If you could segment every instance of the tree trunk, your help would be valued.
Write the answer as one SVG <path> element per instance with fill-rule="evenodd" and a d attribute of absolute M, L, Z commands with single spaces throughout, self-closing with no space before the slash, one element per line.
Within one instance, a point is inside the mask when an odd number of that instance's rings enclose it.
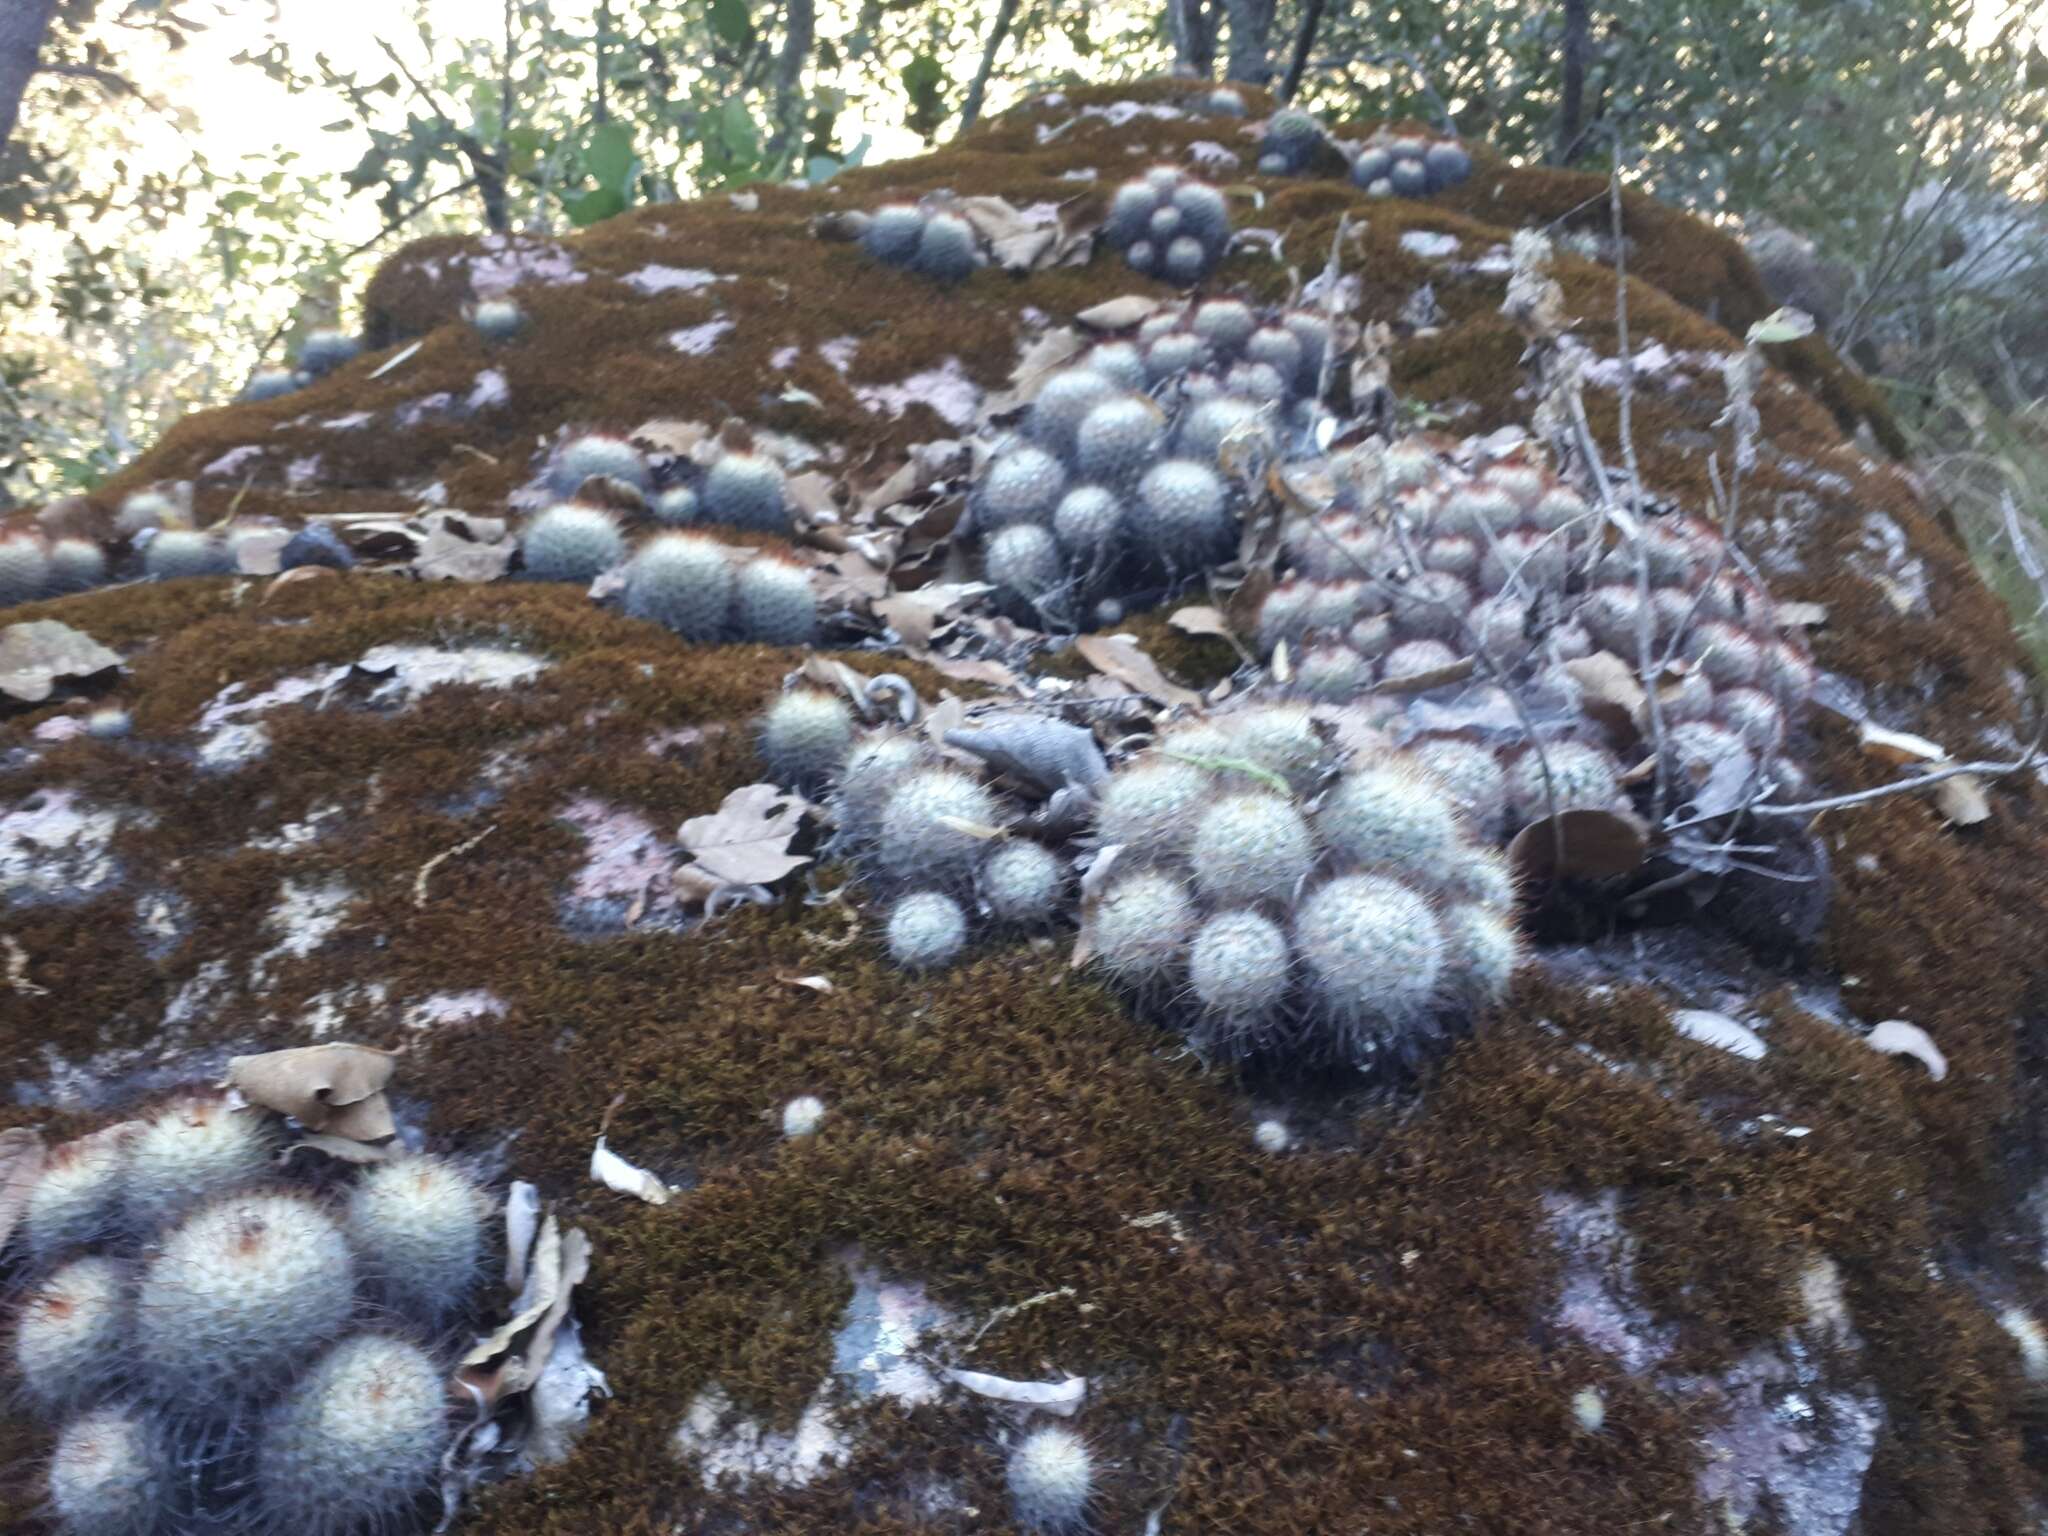
<path fill-rule="evenodd" d="M 0 149 L 9 143 L 18 118 L 21 97 L 31 76 L 38 68 L 40 52 L 57 0 L 7 0 L 0 4 Z"/>
<path fill-rule="evenodd" d="M 1253 85 L 1264 85 L 1272 74 L 1268 41 L 1274 15 L 1273 0 L 1224 0 L 1224 8 L 1229 21 L 1230 39 L 1226 70 L 1226 79 Z"/>
<path fill-rule="evenodd" d="M 1298 93 L 1325 9 L 1325 0 L 1307 0 L 1290 62 L 1279 93 L 1283 103 L 1291 104 Z"/>
<path fill-rule="evenodd" d="M 1206 79 L 1214 77 L 1216 18 L 1204 0 L 1167 0 L 1166 11 L 1169 31 L 1175 50 L 1174 74 L 1184 77 Z"/>
<path fill-rule="evenodd" d="M 802 73 L 812 51 L 815 37 L 815 0 L 787 0 L 784 39 L 775 68 L 773 103 L 775 130 L 769 147 L 771 160 L 779 163 L 786 157 L 793 158 L 799 150 L 804 119 L 802 88 Z"/>
<path fill-rule="evenodd" d="M 1585 134 L 1584 105 L 1585 76 L 1590 44 L 1590 0 L 1565 0 L 1565 29 L 1562 47 L 1562 80 L 1560 112 L 1555 158 L 1557 164 L 1568 164 L 1579 155 Z"/>
<path fill-rule="evenodd" d="M 964 134 L 976 124 L 984 103 L 986 88 L 998 55 L 1011 27 L 1017 7 L 1017 0 L 1001 0 L 995 23 L 963 106 L 959 131 Z"/>

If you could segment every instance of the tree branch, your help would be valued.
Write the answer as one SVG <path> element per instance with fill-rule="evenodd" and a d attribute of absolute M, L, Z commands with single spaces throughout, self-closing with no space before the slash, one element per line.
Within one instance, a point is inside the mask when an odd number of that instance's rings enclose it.
<path fill-rule="evenodd" d="M 983 107 L 987 85 L 999 52 L 1009 33 L 1017 6 L 1017 0 L 1001 0 L 993 27 L 962 109 L 959 133 L 964 134 L 976 124 Z"/>
<path fill-rule="evenodd" d="M 1292 104 L 1299 90 L 1316 35 L 1324 14 L 1326 0 L 1307 0 L 1290 61 L 1279 94 L 1283 103 Z"/>

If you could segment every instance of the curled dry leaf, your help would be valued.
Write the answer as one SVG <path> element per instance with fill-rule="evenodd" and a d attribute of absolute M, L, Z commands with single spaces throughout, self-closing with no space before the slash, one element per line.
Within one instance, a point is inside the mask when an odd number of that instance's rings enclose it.
<path fill-rule="evenodd" d="M 1647 832 L 1642 821 L 1628 812 L 1573 808 L 1530 823 L 1515 836 L 1508 848 L 1509 859 L 1522 880 L 1537 881 L 1561 878 L 1600 879 L 1626 876 L 1639 868 L 1647 851 Z"/>
<path fill-rule="evenodd" d="M 1690 1040 L 1718 1048 L 1746 1060 L 1761 1060 L 1767 1053 L 1766 1042 L 1751 1029 L 1727 1015 L 1709 1010 L 1679 1009 L 1672 1012 L 1672 1022 L 1678 1033 Z"/>
<path fill-rule="evenodd" d="M 1951 826 L 1966 826 L 1980 824 L 1992 815 L 1992 807 L 1979 779 L 1973 774 L 1958 774 L 1936 783 L 1931 795 L 1940 814 Z"/>
<path fill-rule="evenodd" d="M 1922 1063 L 1934 1081 L 1943 1081 L 1948 1074 L 1948 1065 L 1945 1057 L 1925 1030 L 1907 1021 L 1894 1019 L 1881 1022 L 1865 1037 L 1865 1043 L 1873 1049 L 1886 1054 L 1911 1056 Z"/>
<path fill-rule="evenodd" d="M 1192 605 L 1175 611 L 1169 618 L 1170 627 L 1194 636 L 1214 636 L 1233 641 L 1236 635 L 1217 608 L 1205 605 Z"/>
<path fill-rule="evenodd" d="M 39 620 L 8 625 L 0 633 L 0 693 L 25 705 L 44 703 L 60 685 L 89 686 L 108 679 L 121 665 L 120 656 L 87 635 L 55 620 Z"/>
<path fill-rule="evenodd" d="M 1828 611 L 1825 605 L 1813 602 L 1797 601 L 1779 601 L 1774 604 L 1775 621 L 1780 629 L 1813 628 L 1823 626 L 1828 622 Z"/>
<path fill-rule="evenodd" d="M 1069 1416 L 1080 1407 L 1085 1395 L 1088 1383 L 1084 1377 L 1070 1377 L 1058 1382 L 1023 1382 L 972 1370 L 949 1368 L 946 1373 L 953 1382 L 982 1397 L 1041 1409 L 1062 1416 Z"/>
<path fill-rule="evenodd" d="M 1075 650 L 1097 671 L 1163 704 L 1179 707 L 1192 707 L 1201 704 L 1200 695 L 1195 691 L 1169 681 L 1156 663 L 1131 636 L 1124 634 L 1106 635 L 1082 635 L 1074 641 Z"/>
<path fill-rule="evenodd" d="M 663 1181 L 649 1171 L 631 1163 L 610 1150 L 605 1136 L 600 1135 L 596 1141 L 591 1160 L 590 1173 L 594 1180 L 617 1192 L 631 1195 L 648 1203 L 659 1206 L 667 1204 L 672 1192 Z"/>
<path fill-rule="evenodd" d="M 479 583 L 497 580 L 506 573 L 517 545 L 506 534 L 506 525 L 502 519 L 473 518 L 440 511 L 420 520 L 426 536 L 412 559 L 412 572 L 423 579 Z"/>
<path fill-rule="evenodd" d="M 1929 739 L 1908 733 L 1888 730 L 1866 719 L 1859 726 L 1859 743 L 1866 753 L 1888 763 L 1897 764 L 1942 761 L 1948 756 L 1944 748 Z"/>
<path fill-rule="evenodd" d="M 810 803 L 771 784 L 761 783 L 740 787 L 727 796 L 717 812 L 685 821 L 677 836 L 684 851 L 694 859 L 694 869 L 727 886 L 770 885 L 812 861 L 808 855 L 789 854 L 787 847 L 799 828 Z"/>
<path fill-rule="evenodd" d="M 456 1378 L 486 1412 L 507 1396 L 530 1389 L 545 1367 L 558 1329 L 568 1314 L 575 1287 L 587 1278 L 591 1251 L 588 1236 L 579 1228 L 562 1234 L 555 1214 L 545 1214 L 525 1268 L 525 1283 L 507 1320 L 475 1345 L 463 1359 Z"/>
<path fill-rule="evenodd" d="M 225 1084 L 251 1103 L 297 1119 L 310 1132 L 359 1141 L 379 1140 L 396 1132 L 384 1091 L 400 1053 L 338 1042 L 230 1058 Z"/>
<path fill-rule="evenodd" d="M 962 604 L 972 598 L 994 590 L 989 584 L 977 582 L 935 583 L 877 600 L 870 605 L 875 616 L 896 632 L 905 646 L 914 652 L 927 648 L 941 622 L 958 612 Z"/>
<path fill-rule="evenodd" d="M 1075 318 L 1082 325 L 1097 331 L 1117 331 L 1134 327 L 1160 310 L 1164 301 L 1159 299 L 1140 295 L 1124 295 L 1095 305 L 1079 313 Z"/>
<path fill-rule="evenodd" d="M 404 1154 L 404 1148 L 395 1140 L 376 1145 L 334 1134 L 309 1134 L 288 1145 L 283 1155 L 285 1160 L 302 1151 L 321 1154 L 341 1162 L 356 1165 L 366 1165 L 390 1161 Z"/>
<path fill-rule="evenodd" d="M 657 419 L 642 424 L 629 434 L 631 440 L 648 449 L 687 458 L 712 438 L 712 430 L 705 422 Z"/>
<path fill-rule="evenodd" d="M 26 1208 L 32 1190 L 41 1175 L 48 1151 L 39 1133 L 32 1128 L 16 1127 L 0 1132 L 0 1251 L 4 1251 L 12 1231 Z"/>
<path fill-rule="evenodd" d="M 1746 343 L 1751 346 L 1792 342 L 1812 335 L 1815 330 L 1815 322 L 1812 316 L 1797 308 L 1786 306 L 1778 309 L 1752 325 L 1746 334 Z"/>
<path fill-rule="evenodd" d="M 1444 666 L 1404 677 L 1386 679 L 1375 685 L 1371 691 L 1377 694 L 1404 694 L 1425 692 L 1467 680 L 1472 676 L 1476 668 L 1476 659 L 1468 656 Z"/>
<path fill-rule="evenodd" d="M 779 984 L 798 989 L 811 991 L 822 995 L 831 993 L 836 989 L 828 977 L 822 975 L 800 976 L 785 976 L 779 975 L 775 978 Z"/>
<path fill-rule="evenodd" d="M 309 581 L 335 578 L 339 573 L 326 566 L 304 565 L 281 573 L 265 586 L 259 605 L 266 603 L 282 589 Z"/>
<path fill-rule="evenodd" d="M 1579 686 L 1581 702 L 1589 713 L 1618 741 L 1634 740 L 1647 713 L 1647 695 L 1634 669 L 1619 656 L 1605 651 L 1564 663 L 1564 670 Z"/>

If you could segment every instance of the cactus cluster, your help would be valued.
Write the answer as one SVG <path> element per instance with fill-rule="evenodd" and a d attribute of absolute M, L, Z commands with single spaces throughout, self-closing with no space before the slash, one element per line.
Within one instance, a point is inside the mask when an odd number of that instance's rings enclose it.
<path fill-rule="evenodd" d="M 1123 598 L 1154 592 L 1236 552 L 1241 486 L 1311 424 L 1333 344 L 1330 322 L 1312 311 L 1259 310 L 1231 298 L 1168 308 L 1146 320 L 1129 336 L 1104 340 L 1043 381 L 1020 430 L 998 446 L 978 476 L 970 499 L 986 577 L 1010 604 L 1042 624 L 1071 628 L 1119 618 Z"/>
<path fill-rule="evenodd" d="M 1189 288 L 1207 279 L 1220 263 L 1231 237 L 1228 201 L 1219 189 L 1170 165 L 1160 165 L 1118 187 L 1112 196 L 1104 229 L 1107 238 L 1133 270 Z"/>
<path fill-rule="evenodd" d="M 929 210 L 914 204 L 896 203 L 877 208 L 869 215 L 860 240 L 868 256 L 880 264 L 914 271 L 934 281 L 950 285 L 966 279 L 983 261 L 979 238 L 966 218 L 942 208 Z"/>
<path fill-rule="evenodd" d="M 31 1190 L 22 1223 L 26 1275 L 8 1312 L 8 1367 L 17 1389 L 59 1429 L 47 1472 L 47 1506 L 58 1531 L 74 1536 L 180 1528 L 298 1530 L 333 1536 L 423 1528 L 440 1509 L 434 1478 L 451 1435 L 447 1403 L 451 1328 L 474 1303 L 486 1269 L 490 1207 L 483 1190 L 451 1162 L 406 1155 L 342 1178 L 281 1159 L 280 1123 L 262 1112 L 201 1095 L 165 1103 L 123 1133 L 61 1147 Z"/>
<path fill-rule="evenodd" d="M 1365 754 L 1332 774 L 1306 706 L 1267 705 L 1169 732 L 1112 776 L 1101 794 L 1094 832 L 1110 871 L 1083 911 L 1083 944 L 1098 969 L 1184 1029 L 1203 1052 L 1222 1057 L 1338 1062 L 1395 1071 L 1408 1069 L 1479 1008 L 1499 999 L 1519 959 L 1510 874 L 1450 789 L 1422 760 L 1392 750 Z"/>
<path fill-rule="evenodd" d="M 1265 175 L 1298 175 L 1310 170 L 1329 142 L 1328 131 L 1321 121 L 1307 112 L 1289 108 L 1276 112 L 1265 124 L 1259 143 L 1258 173 Z"/>
<path fill-rule="evenodd" d="M 1351 162 L 1351 181 L 1372 196 L 1424 197 L 1465 181 L 1472 171 L 1471 154 L 1456 137 L 1427 138 L 1382 133 L 1361 147 Z"/>
<path fill-rule="evenodd" d="M 46 544 L 33 533 L 0 537 L 0 608 L 84 591 L 103 583 L 107 577 L 107 558 L 100 546 L 87 539 L 65 538 Z"/>
<path fill-rule="evenodd" d="M 703 533 L 672 532 L 660 534 L 642 544 L 625 568 L 622 606 L 627 615 L 660 623 L 687 641 L 706 644 L 732 641 L 799 646 L 815 640 L 819 625 L 818 600 L 808 572 L 802 565 L 770 553 L 744 554 Z"/>
<path fill-rule="evenodd" d="M 1770 599 L 1717 529 L 1698 518 L 1646 508 L 1637 532 L 1612 532 L 1580 496 L 1523 453 L 1462 465 L 1427 440 L 1395 441 L 1377 460 L 1334 464 L 1337 497 L 1327 512 L 1294 520 L 1284 537 L 1281 576 L 1259 609 L 1256 638 L 1269 655 L 1285 645 L 1295 692 L 1339 704 L 1378 688 L 1377 709 L 1392 716 L 1419 698 L 1438 704 L 1451 689 L 1468 705 L 1499 701 L 1503 686 L 1529 690 L 1542 703 L 1537 733 L 1546 748 L 1496 765 L 1522 787 L 1504 800 L 1510 822 L 1537 819 L 1530 764 L 1547 759 L 1545 804 L 1566 808 L 1619 808 L 1629 801 L 1565 665 L 1605 651 L 1635 674 L 1661 677 L 1656 703 L 1664 747 L 1678 783 L 1698 783 L 1726 761 L 1762 768 L 1783 785 L 1802 782 L 1787 742 L 1814 690 L 1815 669 L 1797 639 L 1781 631 Z M 1591 754 L 1604 760 L 1560 788 L 1558 758 L 1583 765 Z M 1483 775 L 1467 750 L 1465 780 Z"/>

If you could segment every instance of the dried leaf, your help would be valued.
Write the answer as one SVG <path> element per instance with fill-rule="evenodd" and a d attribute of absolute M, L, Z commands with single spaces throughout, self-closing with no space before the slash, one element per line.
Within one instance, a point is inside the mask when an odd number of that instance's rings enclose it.
<path fill-rule="evenodd" d="M 978 840 L 989 841 L 1002 840 L 1008 836 L 1006 829 L 977 822 L 965 818 L 942 814 L 934 818 L 937 823 Z"/>
<path fill-rule="evenodd" d="M 1134 638 L 1125 634 L 1079 636 L 1074 643 L 1075 649 L 1099 672 L 1127 685 L 1142 694 L 1170 706 L 1195 707 L 1202 702 L 1198 693 L 1168 680 L 1153 659 L 1143 651 Z"/>
<path fill-rule="evenodd" d="M 712 437 L 712 429 L 704 422 L 667 419 L 655 419 L 642 424 L 629 434 L 632 441 L 652 451 L 686 457 Z"/>
<path fill-rule="evenodd" d="M 995 1400 L 1035 1407 L 1063 1416 L 1070 1415 L 1081 1406 L 1088 1384 L 1086 1378 L 1072 1377 L 1053 1383 L 1022 1382 L 971 1370 L 949 1368 L 946 1373 L 952 1381 L 975 1394 Z"/>
<path fill-rule="evenodd" d="M 1992 807 L 1978 777 L 1970 774 L 1958 774 L 1942 780 L 1933 787 L 1932 797 L 1939 812 L 1951 826 L 1967 826 L 1979 824 L 1991 817 Z"/>
<path fill-rule="evenodd" d="M 266 529 L 239 538 L 234 546 L 238 573 L 250 575 L 273 576 L 279 574 L 282 551 L 293 535 L 286 529 Z"/>
<path fill-rule="evenodd" d="M 1214 636 L 1234 641 L 1235 635 L 1219 610 L 1212 606 L 1197 605 L 1177 609 L 1169 618 L 1169 626 L 1188 634 L 1199 636 Z"/>
<path fill-rule="evenodd" d="M 506 1289 L 516 1295 L 523 1289 L 529 1261 L 540 1223 L 541 1205 L 537 1187 L 527 1181 L 513 1181 L 507 1193 L 504 1217 L 507 1256 L 505 1278 Z"/>
<path fill-rule="evenodd" d="M 599 1135 L 591 1157 L 590 1174 L 593 1179 L 618 1192 L 631 1195 L 655 1206 L 665 1205 L 672 1194 L 665 1183 L 649 1171 L 631 1163 L 608 1149 L 606 1137 Z"/>
<path fill-rule="evenodd" d="M 799 796 L 788 794 L 772 784 L 759 783 L 738 788 L 727 796 L 716 813 L 686 820 L 677 835 L 682 848 L 695 859 L 695 868 L 726 885 L 770 885 L 812 861 L 808 855 L 789 854 L 787 847 L 799 828 L 808 803 Z"/>
<path fill-rule="evenodd" d="M 1947 756 L 1945 749 L 1926 738 L 1903 732 L 1890 731 L 1865 719 L 1859 729 L 1859 743 L 1865 752 L 1888 763 L 1899 764 L 1945 760 Z"/>
<path fill-rule="evenodd" d="M 1629 812 L 1571 808 L 1549 818 L 1540 818 L 1522 829 L 1509 844 L 1508 857 L 1521 878 L 1532 881 L 1560 878 L 1601 879 L 1628 875 L 1641 866 L 1647 847 L 1647 832 L 1642 822 Z"/>
<path fill-rule="evenodd" d="M 0 692 L 24 704 L 44 703 L 61 683 L 88 686 L 106 679 L 121 666 L 120 656 L 87 635 L 55 620 L 40 620 L 7 625 L 0 633 Z"/>
<path fill-rule="evenodd" d="M 1761 1060 L 1767 1053 L 1766 1043 L 1753 1030 L 1724 1014 L 1707 1010 L 1682 1009 L 1672 1011 L 1672 1021 L 1679 1034 L 1690 1040 L 1721 1049 L 1746 1060 Z"/>
<path fill-rule="evenodd" d="M 1584 708 L 1620 741 L 1637 736 L 1646 717 L 1647 695 L 1634 669 L 1619 656 L 1605 651 L 1564 663 L 1564 670 L 1578 683 Z"/>
<path fill-rule="evenodd" d="M 286 1160 L 300 1151 L 315 1152 L 352 1165 L 364 1165 L 389 1161 L 407 1154 L 402 1145 L 395 1141 L 374 1145 L 335 1134 L 313 1134 L 302 1137 L 286 1148 L 284 1155 Z"/>
<path fill-rule="evenodd" d="M 412 559 L 412 572 L 423 579 L 477 583 L 497 580 L 505 574 L 516 548 L 514 541 L 503 536 L 504 523 L 495 519 L 468 520 L 456 514 L 438 513 L 421 520 L 426 536 Z M 494 539 L 479 536 L 493 523 L 499 535 Z"/>
<path fill-rule="evenodd" d="M 998 662 L 982 659 L 959 659 L 933 656 L 928 664 L 942 675 L 955 680 L 981 683 L 1004 689 L 1020 688 L 1020 679 L 1014 671 Z"/>
<path fill-rule="evenodd" d="M 987 583 L 937 583 L 875 601 L 871 606 L 876 617 L 898 633 L 906 647 L 914 652 L 927 648 L 941 620 L 957 612 L 961 605 L 971 598 L 993 590 Z"/>
<path fill-rule="evenodd" d="M 230 1058 L 226 1084 L 250 1102 L 297 1119 L 310 1131 L 365 1141 L 392 1134 L 395 1129 L 383 1093 L 400 1053 L 340 1042 Z"/>
<path fill-rule="evenodd" d="M 972 753 L 992 767 L 1046 794 L 1068 783 L 1092 788 L 1108 776 L 1107 764 L 1092 733 L 1084 728 L 1037 714 L 1019 713 L 986 717 L 967 729 L 948 729 L 942 738 L 945 744 Z"/>
<path fill-rule="evenodd" d="M 326 566 L 305 565 L 283 572 L 268 583 L 259 602 L 259 606 L 267 602 L 283 588 L 313 580 L 331 579 L 340 573 Z"/>
<path fill-rule="evenodd" d="M 10 1236 L 25 1210 L 32 1191 L 40 1177 L 47 1157 L 47 1149 L 39 1133 L 32 1128 L 15 1127 L 0 1132 L 0 1251 L 4 1251 Z"/>
<path fill-rule="evenodd" d="M 1165 302 L 1157 298 L 1132 294 L 1105 301 L 1080 312 L 1075 318 L 1082 325 L 1097 331 L 1120 331 L 1135 326 L 1159 311 Z"/>
<path fill-rule="evenodd" d="M 1813 602 L 1795 601 L 1780 601 L 1775 604 L 1775 622 L 1780 629 L 1816 628 L 1828 623 L 1828 611 L 1825 605 Z"/>
<path fill-rule="evenodd" d="M 1476 658 L 1466 657 L 1447 665 L 1405 677 L 1384 679 L 1370 690 L 1373 694 L 1384 695 L 1421 693 L 1465 681 L 1471 677 L 1476 668 Z"/>
<path fill-rule="evenodd" d="M 1913 1056 L 1923 1064 L 1934 1081 L 1943 1081 L 1949 1072 L 1945 1056 L 1923 1029 L 1906 1021 L 1893 1019 L 1881 1022 L 1865 1037 L 1865 1043 L 1873 1049 L 1886 1054 Z"/>
<path fill-rule="evenodd" d="M 824 975 L 800 976 L 787 976 L 777 975 L 776 980 L 780 984 L 821 994 L 829 994 L 835 990 L 834 984 Z"/>
<path fill-rule="evenodd" d="M 1791 342 L 1810 336 L 1815 332 L 1815 321 L 1810 315 L 1799 309 L 1788 306 L 1779 308 L 1751 326 L 1746 335 L 1746 343 L 1751 346 Z"/>

